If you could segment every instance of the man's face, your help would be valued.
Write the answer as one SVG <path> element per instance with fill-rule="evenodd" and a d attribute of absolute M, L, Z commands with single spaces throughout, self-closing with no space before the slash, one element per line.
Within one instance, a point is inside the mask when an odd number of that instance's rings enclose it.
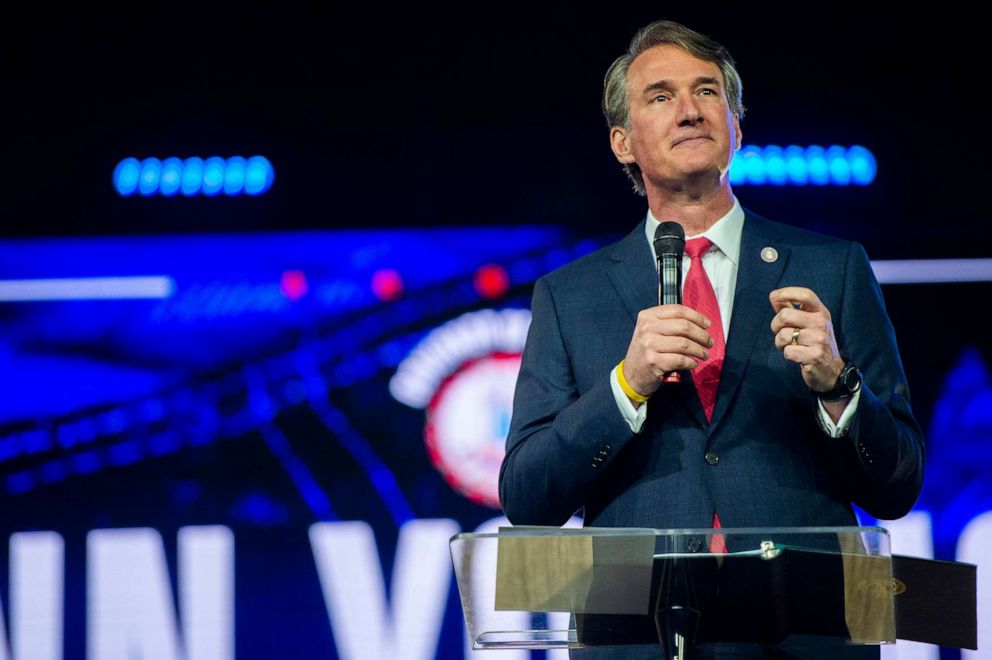
<path fill-rule="evenodd" d="M 641 169 L 647 188 L 677 186 L 711 177 L 718 182 L 729 168 L 733 154 L 740 146 L 741 134 L 738 119 L 730 110 L 721 72 L 716 64 L 698 59 L 675 45 L 662 45 L 647 50 L 632 62 L 628 71 L 627 88 L 631 123 L 630 128 L 614 127 L 611 131 L 611 145 L 618 159 L 624 163 L 636 163 Z"/>

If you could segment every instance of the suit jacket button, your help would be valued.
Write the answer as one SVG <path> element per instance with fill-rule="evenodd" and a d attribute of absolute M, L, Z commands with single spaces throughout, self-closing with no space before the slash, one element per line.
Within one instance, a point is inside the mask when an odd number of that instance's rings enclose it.
<path fill-rule="evenodd" d="M 702 545 L 700 539 L 696 537 L 692 537 L 688 542 L 688 550 L 694 553 L 699 551 Z"/>
<path fill-rule="evenodd" d="M 718 454 L 714 452 L 707 452 L 704 457 L 706 461 L 709 465 L 714 466 L 718 464 L 720 459 Z"/>

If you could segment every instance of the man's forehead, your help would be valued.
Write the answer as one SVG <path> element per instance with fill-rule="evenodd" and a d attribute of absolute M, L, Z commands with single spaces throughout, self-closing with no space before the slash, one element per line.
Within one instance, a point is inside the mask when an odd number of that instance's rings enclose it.
<path fill-rule="evenodd" d="M 690 82 L 698 78 L 713 78 L 722 83 L 722 72 L 716 63 L 697 58 L 677 45 L 664 44 L 647 49 L 635 58 L 628 69 L 628 80 L 632 91 L 638 90 L 648 85 L 665 80 L 673 82 Z"/>

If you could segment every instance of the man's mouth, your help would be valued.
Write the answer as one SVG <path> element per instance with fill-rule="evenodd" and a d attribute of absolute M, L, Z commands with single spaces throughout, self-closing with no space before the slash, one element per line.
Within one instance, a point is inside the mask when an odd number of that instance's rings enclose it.
<path fill-rule="evenodd" d="M 679 138 L 673 143 L 673 147 L 678 146 L 684 143 L 696 141 L 701 140 L 706 140 L 711 139 L 706 135 L 696 135 L 692 136 L 688 136 Z"/>

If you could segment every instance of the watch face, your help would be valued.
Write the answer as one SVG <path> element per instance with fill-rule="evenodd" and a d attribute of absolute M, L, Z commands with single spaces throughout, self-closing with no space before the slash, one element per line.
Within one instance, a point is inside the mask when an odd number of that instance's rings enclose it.
<path fill-rule="evenodd" d="M 841 381 L 846 389 L 853 394 L 860 387 L 861 379 L 861 375 L 859 370 L 853 364 L 849 364 L 844 370 L 841 375 Z"/>

